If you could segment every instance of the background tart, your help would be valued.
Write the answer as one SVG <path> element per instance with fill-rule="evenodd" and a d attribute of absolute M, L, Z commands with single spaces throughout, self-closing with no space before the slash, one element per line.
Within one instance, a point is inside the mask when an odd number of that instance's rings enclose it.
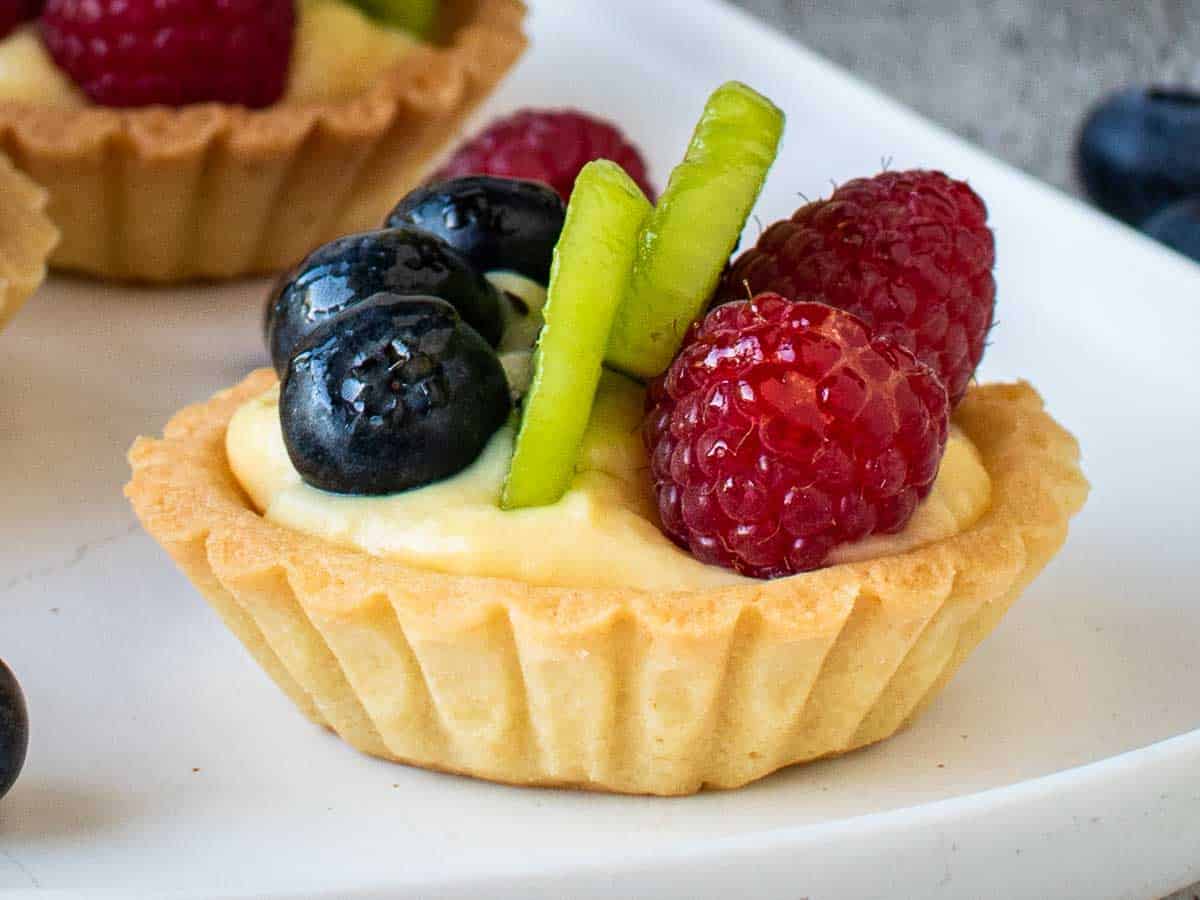
<path fill-rule="evenodd" d="M 46 259 L 58 240 L 58 232 L 45 213 L 46 193 L 14 167 L 7 157 L 0 154 L 0 330 L 4 327 L 42 282 L 46 272 Z"/>
<path fill-rule="evenodd" d="M 134 476 L 126 491 L 147 531 L 162 544 L 264 668 L 305 714 L 367 754 L 503 782 L 668 795 L 743 785 L 784 766 L 847 751 L 890 737 L 933 698 L 1064 542 L 1069 520 L 1087 498 L 1076 441 L 1044 412 L 1039 396 L 1026 383 L 973 388 L 954 419 L 976 446 L 994 484 L 991 505 L 971 528 L 918 550 L 777 580 L 685 593 L 538 587 L 515 581 L 428 573 L 276 526 L 255 513 L 226 462 L 223 437 L 234 411 L 272 384 L 273 374 L 264 371 L 173 418 L 162 439 L 139 439 L 129 453 Z"/>
<path fill-rule="evenodd" d="M 92 106 L 61 108 L 12 101 L 0 102 L 0 146 L 49 193 L 49 213 L 63 234 L 51 264 L 107 278 L 158 282 L 231 277 L 281 270 L 332 237 L 379 226 L 390 207 L 415 184 L 428 162 L 457 134 L 469 113 L 487 97 L 524 51 L 524 5 L 518 0 L 444 0 L 438 34 L 432 44 L 418 45 L 367 92 L 351 99 L 300 103 L 286 101 L 260 111 L 216 104 L 171 108 L 114 109 Z"/>

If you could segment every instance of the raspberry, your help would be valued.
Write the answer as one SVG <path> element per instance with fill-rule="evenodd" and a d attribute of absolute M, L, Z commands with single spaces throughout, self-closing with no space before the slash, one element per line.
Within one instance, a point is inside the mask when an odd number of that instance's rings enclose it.
<path fill-rule="evenodd" d="M 983 201 L 965 184 L 936 171 L 883 173 L 870 179 L 854 180 L 838 188 L 828 200 L 810 203 L 766 230 L 755 247 L 742 255 L 727 273 L 717 293 L 718 302 L 744 298 L 751 292 L 773 291 L 795 300 L 816 300 L 848 311 L 867 321 L 876 333 L 912 350 L 943 379 L 953 407 L 962 399 L 983 354 L 995 307 L 994 240 Z"/>
<path fill-rule="evenodd" d="M 888 338 L 873 337 L 867 325 L 855 316 L 820 303 L 795 303 L 773 293 L 717 307 L 692 328 L 670 370 L 650 385 L 644 431 L 663 531 L 700 560 L 759 578 L 778 577 L 818 568 L 835 547 L 873 534 L 900 532 L 932 487 L 948 437 L 949 415 L 945 388 L 930 369 Z"/>
<path fill-rule="evenodd" d="M 41 0 L 0 0 L 0 39 L 9 35 L 17 26 L 38 16 L 41 8 Z"/>
<path fill-rule="evenodd" d="M 643 157 L 618 128 L 607 122 L 577 111 L 525 109 L 495 122 L 479 135 L 462 146 L 436 176 L 435 181 L 473 175 L 483 175 L 539 181 L 552 187 L 565 201 L 569 199 L 577 174 L 590 161 L 607 158 L 622 167 L 653 203 L 655 192 L 649 181 Z"/>
<path fill-rule="evenodd" d="M 285 90 L 297 16 L 293 0 L 48 0 L 42 18 L 43 38 L 53 58 L 95 103 L 112 107 L 161 105 L 177 106 L 205 102 L 219 102 L 257 108 L 274 104 Z"/>

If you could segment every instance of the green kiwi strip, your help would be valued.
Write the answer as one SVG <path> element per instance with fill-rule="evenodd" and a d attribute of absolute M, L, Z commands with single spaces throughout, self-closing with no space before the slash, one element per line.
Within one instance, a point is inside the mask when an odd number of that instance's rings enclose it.
<path fill-rule="evenodd" d="M 428 38 L 433 30 L 439 9 L 439 0 L 349 0 L 352 4 L 363 10 L 367 15 L 384 24 L 407 31 L 419 38 Z"/>
<path fill-rule="evenodd" d="M 688 328 L 702 314 L 737 243 L 777 154 L 785 123 L 784 114 L 766 98 L 740 82 L 730 82 L 717 89 L 709 98 L 683 161 L 672 173 L 667 187 L 641 233 L 629 289 L 616 318 L 605 363 L 635 378 L 650 379 L 666 370 L 677 353 Z"/>
<path fill-rule="evenodd" d="M 502 507 L 512 509 L 551 505 L 563 497 L 573 480 L 582 440 L 588 425 L 613 322 L 627 288 L 642 227 L 652 207 L 636 184 L 619 166 L 606 160 L 589 163 L 578 176 L 567 210 L 563 231 L 555 249 L 542 328 L 535 351 L 533 381 L 524 401 L 511 467 L 502 497 Z"/>

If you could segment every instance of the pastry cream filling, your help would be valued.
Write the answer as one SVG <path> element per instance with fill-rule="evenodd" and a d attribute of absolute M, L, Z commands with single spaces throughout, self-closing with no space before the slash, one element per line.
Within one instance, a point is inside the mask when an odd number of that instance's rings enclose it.
<path fill-rule="evenodd" d="M 353 497 L 328 494 L 304 484 L 288 458 L 280 426 L 277 388 L 245 404 L 234 416 L 227 431 L 226 448 L 231 468 L 259 511 L 279 525 L 427 570 L 456 574 L 510 578 L 541 585 L 569 587 L 626 587 L 650 590 L 698 590 L 749 581 L 730 571 L 702 563 L 677 547 L 659 530 L 640 432 L 645 391 L 620 375 L 605 373 L 570 492 L 553 506 L 515 511 L 502 511 L 498 503 L 511 456 L 514 432 L 511 424 L 498 431 L 475 464 L 447 480 L 405 493 L 380 497 Z M 970 526 L 988 506 L 991 482 L 971 441 L 954 429 L 935 487 L 901 535 L 875 536 L 836 551 L 834 563 L 870 559 L 909 550 L 952 535 Z"/>
<path fill-rule="evenodd" d="M 303 0 L 298 6 L 298 20 L 287 90 L 282 103 L 325 102 L 356 96 L 368 90 L 382 73 L 399 62 L 418 42 L 407 33 L 376 24 L 355 8 L 339 0 Z M 0 42 L 0 99 L 61 108 L 76 108 L 88 105 L 89 101 L 57 66 L 42 43 L 34 25 L 24 26 Z"/>
<path fill-rule="evenodd" d="M 10 101 L 65 108 L 71 108 L 85 105 L 87 101 L 68 76 L 53 62 L 33 24 L 18 29 L 0 42 L 0 100 Z"/>

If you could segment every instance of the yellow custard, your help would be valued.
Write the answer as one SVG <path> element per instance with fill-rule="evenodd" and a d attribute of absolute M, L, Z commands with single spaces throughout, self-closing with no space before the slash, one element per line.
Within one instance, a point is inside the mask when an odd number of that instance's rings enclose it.
<path fill-rule="evenodd" d="M 71 80 L 52 60 L 37 31 L 36 26 L 28 25 L 18 29 L 0 42 L 0 100 L 4 100 L 65 108 L 72 108 L 86 105 L 88 101 Z"/>
<path fill-rule="evenodd" d="M 338 0 L 303 0 L 298 7 L 298 21 L 288 87 L 282 103 L 324 102 L 352 97 L 369 89 L 381 74 L 399 62 L 416 44 L 416 39 L 404 32 L 376 24 L 352 6 Z M 61 108 L 78 108 L 90 102 L 55 64 L 33 26 L 24 26 L 0 42 L 0 99 Z"/>
<path fill-rule="evenodd" d="M 397 64 L 418 42 L 408 33 L 376 24 L 357 9 L 340 0 L 304 0 L 299 9 L 300 16 L 287 91 L 283 102 L 299 103 L 337 100 L 355 96 L 368 90 L 381 74 Z"/>
<path fill-rule="evenodd" d="M 409 492 L 383 497 L 349 497 L 330 494 L 305 485 L 288 458 L 279 421 L 277 388 L 246 404 L 234 415 L 226 434 L 226 450 L 232 470 L 259 511 L 276 524 L 432 571 L 516 579 L 533 584 L 567 587 L 627 587 L 651 590 L 697 590 L 748 581 L 731 571 L 701 563 L 671 542 L 658 528 L 640 432 L 645 391 L 620 375 L 604 374 L 571 491 L 554 506 L 515 511 L 500 510 L 499 499 L 512 452 L 513 427 L 500 429 L 475 464 L 448 480 Z M 975 448 L 963 434 L 954 430 L 934 489 L 901 535 L 873 537 L 837 552 L 834 563 L 868 559 L 903 552 L 952 535 L 971 525 L 988 507 L 992 484 Z"/>

